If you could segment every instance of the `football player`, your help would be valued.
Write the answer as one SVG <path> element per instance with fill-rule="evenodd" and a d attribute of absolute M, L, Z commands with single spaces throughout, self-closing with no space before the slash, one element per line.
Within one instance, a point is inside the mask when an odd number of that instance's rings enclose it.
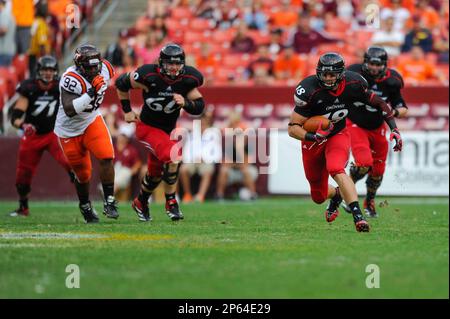
<path fill-rule="evenodd" d="M 59 105 L 58 68 L 57 60 L 51 56 L 43 56 L 37 61 L 36 74 L 36 78 L 22 81 L 17 87 L 18 99 L 12 111 L 11 122 L 14 127 L 22 129 L 24 133 L 20 143 L 18 155 L 18 162 L 16 172 L 16 187 L 19 198 L 19 208 L 12 212 L 10 216 L 29 216 L 28 197 L 31 190 L 31 182 L 44 151 L 48 151 L 51 155 L 69 174 L 73 182 L 73 174 L 62 152 L 59 147 L 57 138 L 53 131 L 57 112 L 56 111 Z"/>
<path fill-rule="evenodd" d="M 374 217 L 378 217 L 375 207 L 375 196 L 377 191 L 381 184 L 385 170 L 386 160 L 388 152 L 388 143 L 386 137 L 386 126 L 383 120 L 383 115 L 381 111 L 361 102 L 355 102 L 356 109 L 348 114 L 347 125 L 351 138 L 351 148 L 355 163 L 351 163 L 350 170 L 350 175 L 354 183 L 362 179 L 367 175 L 366 184 L 367 191 L 363 206 L 367 216 Z M 390 104 L 394 112 L 394 116 L 399 118 L 404 117 L 407 113 L 407 106 L 401 94 L 401 90 L 404 86 L 402 77 L 399 73 L 392 69 L 387 67 L 388 57 L 386 50 L 380 47 L 373 46 L 368 48 L 364 56 L 364 64 L 352 64 L 346 69 L 361 74 L 367 81 L 370 89 L 384 100 Z M 348 206 L 344 205 L 347 211 Z"/>
<path fill-rule="evenodd" d="M 171 131 L 175 128 L 176 122 L 182 108 L 187 112 L 194 115 L 201 115 L 204 109 L 204 101 L 201 94 L 197 88 L 203 84 L 203 75 L 193 67 L 185 65 L 185 52 L 178 44 L 168 44 L 161 49 L 158 64 L 145 64 L 133 72 L 122 74 L 116 81 L 117 90 L 124 114 L 125 120 L 129 122 L 136 122 L 136 135 L 149 150 L 148 161 L 148 171 L 142 181 L 140 193 L 133 201 L 132 207 L 137 214 L 140 221 L 150 221 L 151 217 L 148 205 L 148 200 L 153 191 L 161 181 L 165 181 L 166 213 L 174 221 L 184 218 L 175 197 L 176 186 L 181 158 L 180 152 L 175 152 L 171 157 L 171 151 L 176 142 L 170 139 Z M 139 116 L 131 109 L 129 95 L 130 89 L 142 89 L 144 104 Z"/>
<path fill-rule="evenodd" d="M 355 72 L 345 71 L 345 65 L 343 57 L 336 53 L 330 52 L 320 56 L 316 70 L 316 75 L 309 76 L 300 82 L 296 89 L 294 96 L 295 106 L 291 116 L 288 128 L 289 136 L 302 141 L 302 157 L 305 174 L 311 189 L 311 196 L 314 202 L 318 204 L 323 203 L 326 199 L 331 199 L 325 213 L 327 222 L 331 222 L 339 215 L 338 208 L 343 198 L 348 205 L 358 232 L 369 232 L 369 225 L 363 215 L 359 206 L 356 189 L 352 180 L 345 172 L 345 167 L 348 160 L 350 148 L 350 137 L 345 120 L 356 101 L 361 101 L 384 112 L 384 118 L 391 130 L 390 140 L 395 139 L 394 151 L 400 151 L 402 147 L 402 141 L 394 119 L 394 112 L 379 96 L 368 90 L 367 83 L 363 77 Z M 315 133 L 307 132 L 302 126 L 308 118 L 317 115 L 321 115 L 332 121 L 328 129 L 323 130 L 320 125 Z M 329 175 L 339 184 L 336 188 L 328 184 Z"/>
<path fill-rule="evenodd" d="M 107 86 L 114 74 L 114 70 L 108 61 L 104 60 L 95 46 L 86 44 L 76 48 L 74 59 L 74 66 L 70 66 L 63 74 L 59 83 L 61 94 L 60 98 L 61 102 L 57 115 L 54 133 L 59 137 L 60 145 L 76 177 L 75 185 L 79 201 L 79 207 L 86 223 L 98 223 L 98 216 L 89 199 L 89 187 L 92 169 L 90 153 L 99 160 L 100 168 L 100 176 L 104 196 L 103 213 L 109 218 L 118 219 L 117 203 L 114 197 L 114 168 L 113 164 L 114 152 L 110 134 L 104 121 L 98 109 L 102 103 Z"/>

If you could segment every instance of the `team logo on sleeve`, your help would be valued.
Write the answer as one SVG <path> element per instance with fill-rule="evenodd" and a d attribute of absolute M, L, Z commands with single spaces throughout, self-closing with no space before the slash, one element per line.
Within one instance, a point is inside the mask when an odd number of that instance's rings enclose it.
<path fill-rule="evenodd" d="M 140 75 L 136 72 L 134 72 L 133 77 L 133 78 L 135 81 L 138 80 L 139 76 Z"/>

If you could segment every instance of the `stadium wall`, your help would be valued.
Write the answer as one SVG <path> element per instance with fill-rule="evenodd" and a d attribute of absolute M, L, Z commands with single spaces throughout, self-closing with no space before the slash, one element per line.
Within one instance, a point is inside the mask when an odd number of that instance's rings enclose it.
<path fill-rule="evenodd" d="M 397 187 L 397 192 L 387 192 L 387 194 L 410 195 L 443 195 L 442 189 L 445 189 L 448 196 L 448 131 L 441 133 L 405 132 L 405 138 L 411 141 L 410 146 L 405 148 L 404 159 L 401 166 L 408 169 L 403 171 L 405 180 L 409 178 L 421 181 L 432 174 L 428 182 L 418 183 L 418 189 L 411 191 Z M 208 87 L 201 89 L 207 103 L 292 103 L 293 88 L 277 87 Z M 76 196 L 73 187 L 69 182 L 66 174 L 49 155 L 45 153 L 39 166 L 32 185 L 32 199 L 66 199 L 75 200 Z M 0 168 L 0 199 L 16 199 L 15 184 L 15 175 L 17 155 L 19 141 L 19 137 L 0 137 L 0 154 L 2 161 Z M 448 88 L 444 87 L 410 87 L 404 89 L 404 95 L 407 103 L 431 103 L 448 104 L 449 99 Z M 258 184 L 258 191 L 262 194 L 267 194 L 269 189 L 275 193 L 290 193 L 274 189 L 270 183 L 268 175 L 261 175 Z M 113 88 L 110 88 L 105 97 L 104 106 L 118 104 L 118 100 Z M 96 189 L 99 182 L 97 162 L 93 160 L 94 171 L 91 186 L 93 195 L 99 193 Z M 289 165 L 283 163 L 282 167 L 298 167 L 297 171 L 302 172 L 298 148 L 298 151 L 289 151 L 290 156 L 295 156 L 295 164 Z M 134 105 L 141 103 L 140 91 L 133 91 L 132 100 Z M 388 171 L 396 171 L 395 161 L 391 164 L 388 163 Z M 430 166 L 424 170 L 423 165 L 437 162 L 439 166 Z M 291 183 L 294 179 L 290 175 L 287 183 L 292 187 Z M 296 143 L 291 138 L 291 143 Z M 439 178 L 438 183 L 434 178 Z M 417 157 L 424 160 L 416 160 Z M 435 147 L 437 142 L 439 148 Z M 280 132 L 281 137 L 284 132 Z M 391 176 L 395 178 L 395 173 Z M 388 186 L 390 182 L 385 182 Z"/>

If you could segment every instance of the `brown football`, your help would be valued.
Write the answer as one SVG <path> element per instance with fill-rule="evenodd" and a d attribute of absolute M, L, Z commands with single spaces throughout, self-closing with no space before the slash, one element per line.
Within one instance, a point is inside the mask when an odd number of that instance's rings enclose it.
<path fill-rule="evenodd" d="M 330 121 L 326 118 L 324 116 L 318 115 L 317 116 L 313 116 L 307 119 L 305 123 L 303 124 L 303 128 L 308 132 L 315 133 L 319 127 L 319 126 L 320 121 L 322 125 L 321 125 L 323 130 L 327 129 L 330 125 Z"/>

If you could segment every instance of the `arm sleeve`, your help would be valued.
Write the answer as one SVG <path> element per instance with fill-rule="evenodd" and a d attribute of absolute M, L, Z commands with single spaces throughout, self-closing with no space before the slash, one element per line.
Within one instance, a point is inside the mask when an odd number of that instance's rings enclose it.
<path fill-rule="evenodd" d="M 294 106 L 295 104 L 294 111 L 297 113 L 305 117 L 310 117 L 311 115 L 311 110 L 309 106 L 310 99 L 311 97 L 308 91 L 305 87 L 305 85 L 302 80 L 302 82 L 296 87 L 294 95 Z"/>

